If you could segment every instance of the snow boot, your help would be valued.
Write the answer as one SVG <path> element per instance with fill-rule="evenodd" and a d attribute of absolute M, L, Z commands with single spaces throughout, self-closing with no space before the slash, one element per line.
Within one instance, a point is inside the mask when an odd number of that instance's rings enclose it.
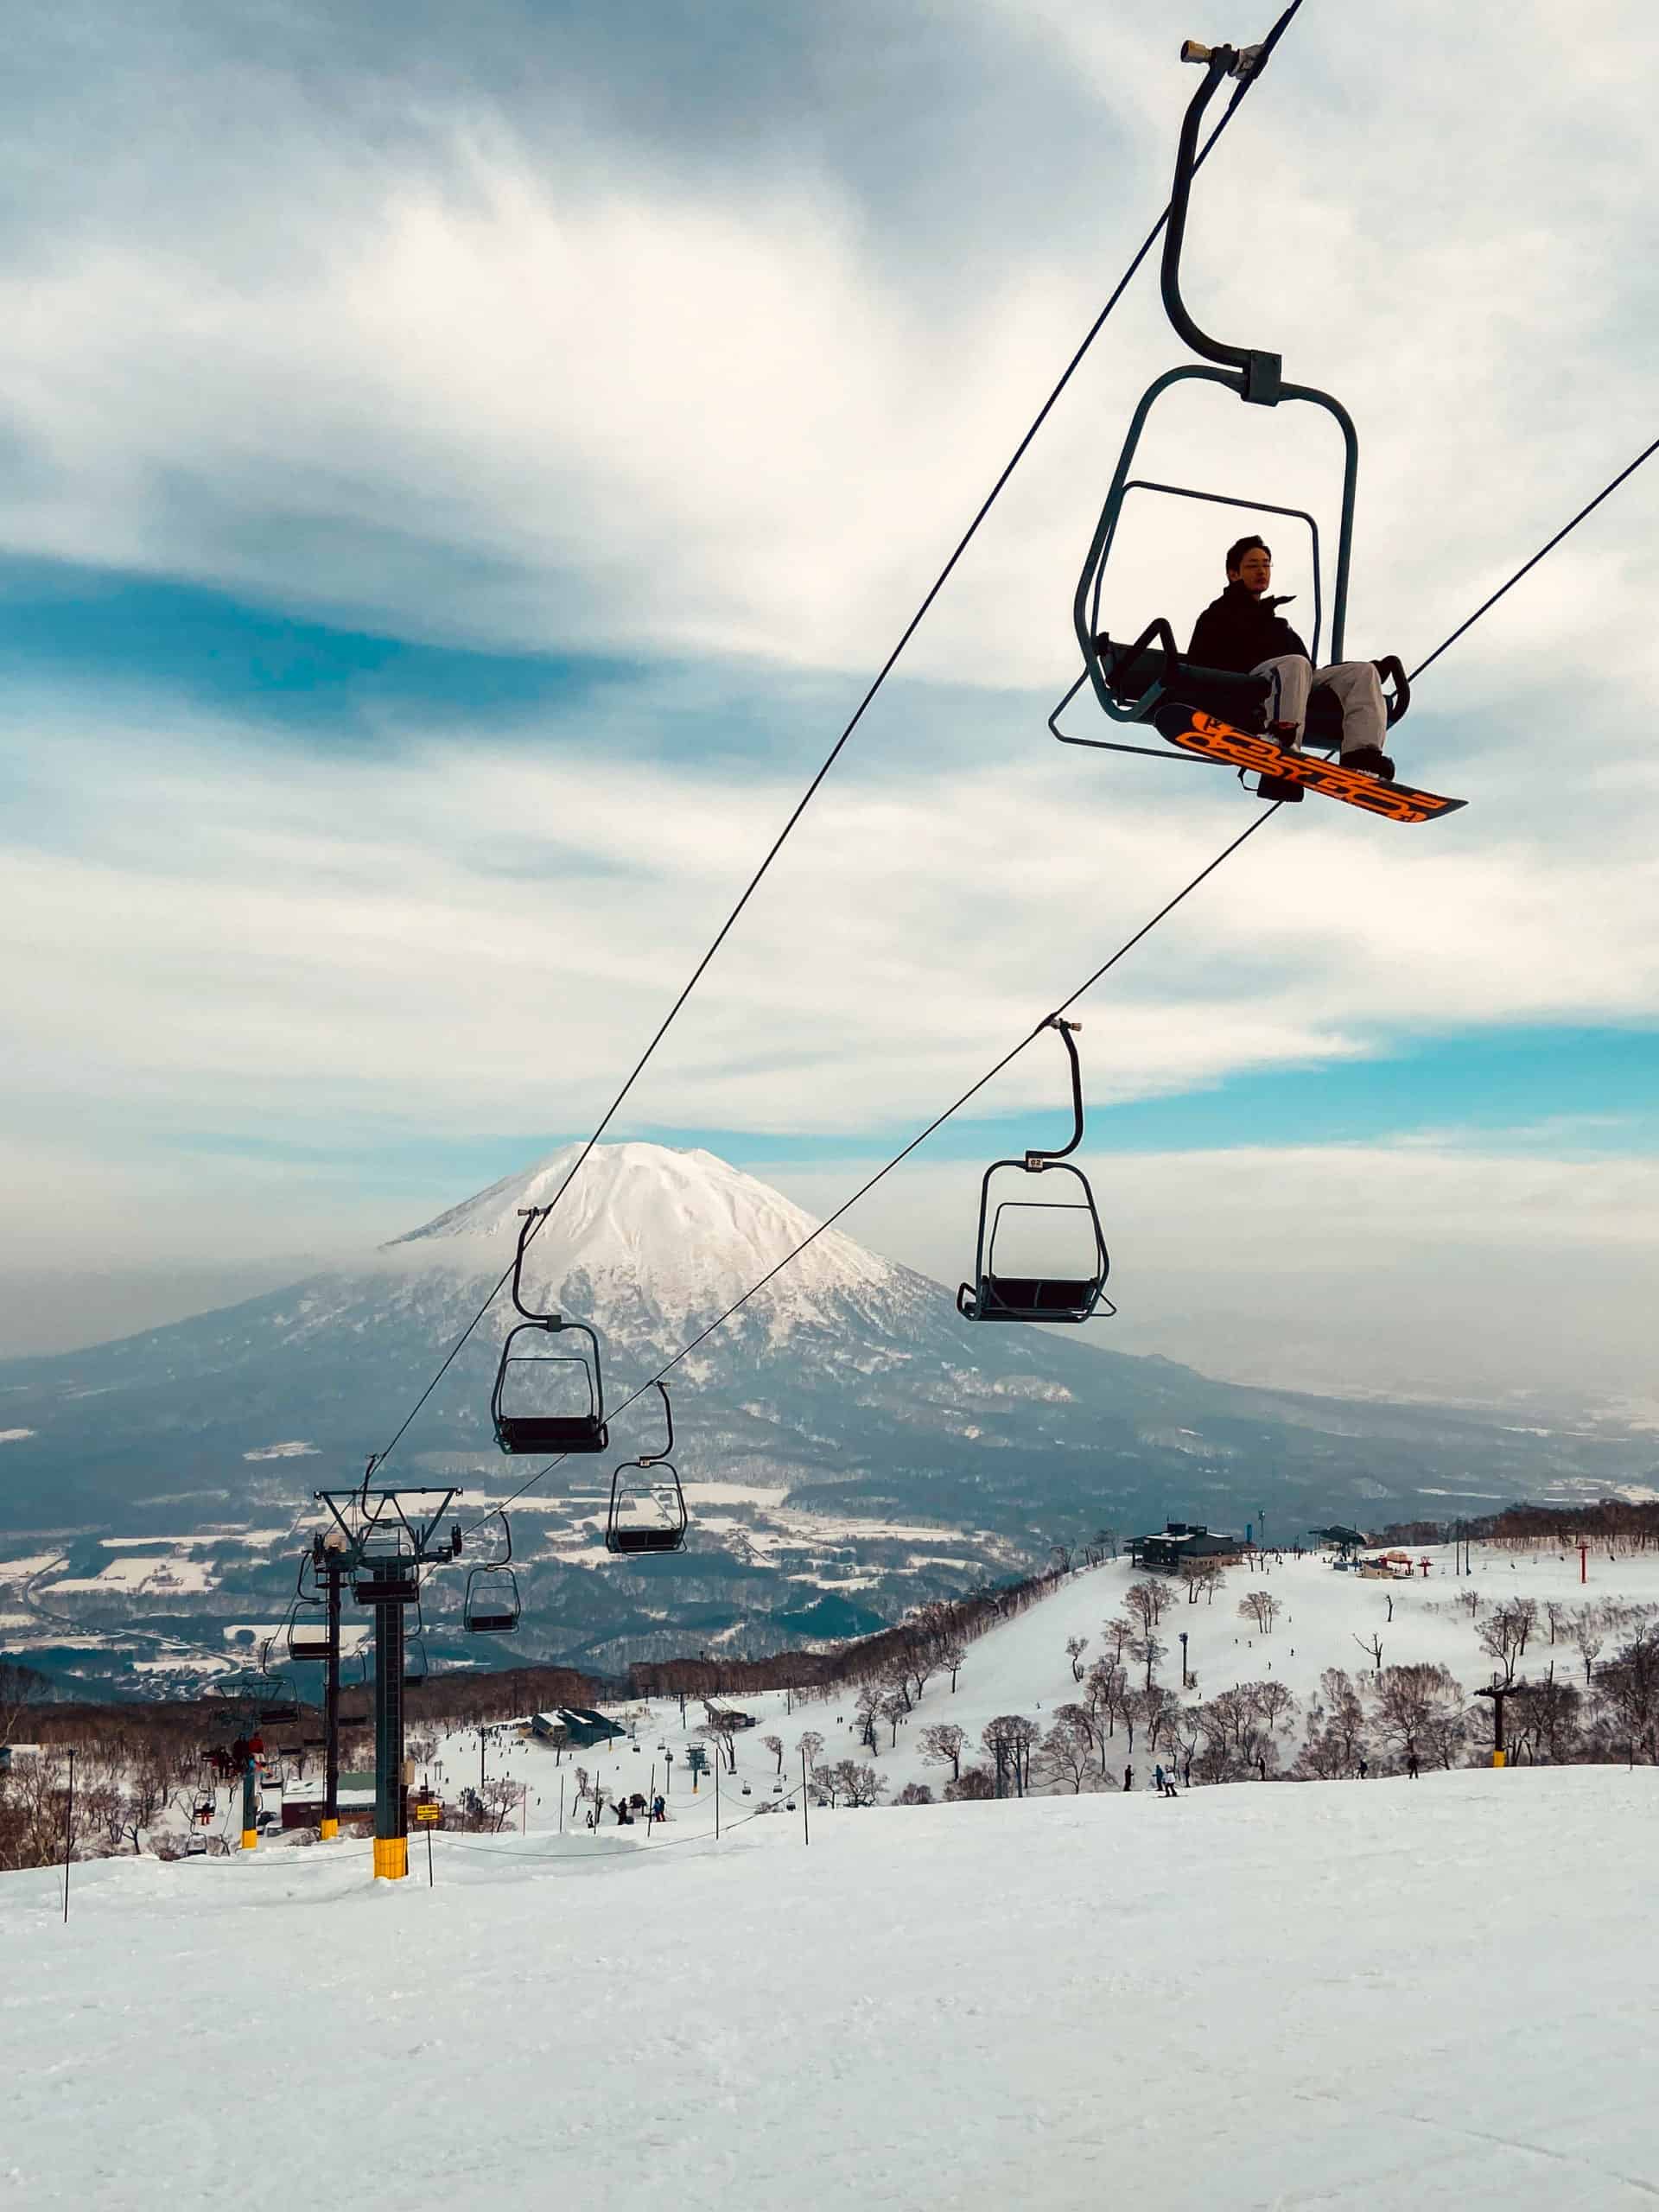
<path fill-rule="evenodd" d="M 1395 779 L 1395 769 L 1392 760 L 1374 745 L 1365 745 L 1341 753 L 1338 760 L 1342 766 L 1373 774 L 1381 781 L 1392 783 Z"/>

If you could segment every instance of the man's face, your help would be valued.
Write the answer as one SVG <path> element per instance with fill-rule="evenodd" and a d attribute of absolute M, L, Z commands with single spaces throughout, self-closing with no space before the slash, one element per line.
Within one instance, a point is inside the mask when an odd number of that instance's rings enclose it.
<path fill-rule="evenodd" d="M 1271 559 L 1266 550 L 1255 548 L 1247 550 L 1242 556 L 1238 568 L 1228 571 L 1230 581 L 1238 581 L 1257 596 L 1266 591 L 1271 580 Z"/>

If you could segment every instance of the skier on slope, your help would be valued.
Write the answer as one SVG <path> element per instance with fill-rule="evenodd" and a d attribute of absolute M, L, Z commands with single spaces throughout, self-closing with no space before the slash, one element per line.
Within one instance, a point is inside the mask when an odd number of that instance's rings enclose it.
<path fill-rule="evenodd" d="M 1277 612 L 1288 598 L 1267 595 L 1271 578 L 1271 551 L 1258 536 L 1237 540 L 1225 554 L 1226 590 L 1198 617 L 1188 656 L 1198 666 L 1268 677 L 1272 686 L 1268 703 L 1268 733 L 1284 749 L 1299 749 L 1313 688 L 1320 684 L 1334 693 L 1343 710 L 1340 764 L 1392 781 L 1395 766 L 1382 748 L 1388 718 L 1377 670 L 1370 661 L 1333 664 L 1315 671 L 1304 640 Z M 1262 796 L 1279 797 L 1297 787 L 1269 777 L 1262 785 Z"/>

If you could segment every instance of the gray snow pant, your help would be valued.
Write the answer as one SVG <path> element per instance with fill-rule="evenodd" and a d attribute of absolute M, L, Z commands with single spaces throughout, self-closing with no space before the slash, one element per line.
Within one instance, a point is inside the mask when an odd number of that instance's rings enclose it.
<path fill-rule="evenodd" d="M 1332 664 L 1315 671 L 1308 659 L 1298 654 L 1266 660 L 1250 672 L 1270 678 L 1274 688 L 1268 704 L 1268 721 L 1294 722 L 1299 742 L 1304 729 L 1311 690 L 1317 684 L 1325 686 L 1338 697 L 1344 720 L 1339 752 L 1344 756 L 1364 746 L 1386 747 L 1387 717 L 1380 679 L 1370 661 Z"/>

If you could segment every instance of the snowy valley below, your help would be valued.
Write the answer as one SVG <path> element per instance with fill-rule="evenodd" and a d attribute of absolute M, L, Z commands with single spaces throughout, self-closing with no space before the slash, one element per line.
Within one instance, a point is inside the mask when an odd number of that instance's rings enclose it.
<path fill-rule="evenodd" d="M 1364 1403 L 1222 1384 L 1163 1359 L 1112 1352 L 1108 1322 L 1084 1330 L 973 1326 L 957 1318 L 950 1290 L 827 1230 L 674 1370 L 677 1452 L 692 1522 L 689 1551 L 672 1560 L 607 1560 L 600 1538 L 611 1464 L 652 1445 L 658 1425 L 649 1403 L 613 1421 L 611 1454 L 534 1484 L 513 1510 L 525 1617 L 501 1659 L 561 1659 L 601 1673 L 696 1649 L 761 1655 L 875 1630 L 927 1599 L 1022 1573 L 1104 1526 L 1122 1536 L 1182 1516 L 1241 1532 L 1251 1522 L 1287 1539 L 1334 1517 L 1366 1526 L 1488 1512 L 1516 1497 L 1639 1494 L 1653 1471 L 1652 1439 L 1614 1424 L 1513 1425 L 1432 1407 Z M 396 1428 L 511 1261 L 522 1206 L 547 1203 L 575 1155 L 570 1149 L 497 1185 L 378 1254 L 366 1266 L 86 1351 L 0 1365 L 0 1633 L 10 1650 L 86 1687 L 178 1688 L 246 1649 L 283 1620 L 315 1488 L 349 1484 Z M 596 1152 L 532 1255 L 532 1288 L 599 1330 L 607 1404 L 615 1406 L 808 1237 L 817 1224 L 779 1193 L 705 1154 L 628 1142 Z M 489 1393 L 511 1306 L 504 1293 L 429 1399 L 383 1478 L 457 1484 L 469 1516 L 506 1497 L 536 1471 L 495 1451 Z M 426 1624 L 436 1656 L 478 1659 L 458 1632 L 456 1581 L 435 1578 Z"/>

